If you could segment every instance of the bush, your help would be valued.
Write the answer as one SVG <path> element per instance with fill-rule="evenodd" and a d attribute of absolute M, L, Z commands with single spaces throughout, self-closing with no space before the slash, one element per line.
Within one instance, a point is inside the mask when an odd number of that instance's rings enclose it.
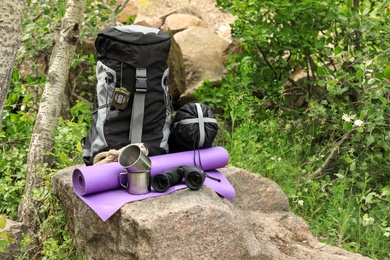
<path fill-rule="evenodd" d="M 223 133 L 224 145 L 228 148 L 232 164 L 259 173 L 276 181 L 288 195 L 294 211 L 306 219 L 315 234 L 322 240 L 377 259 L 390 258 L 389 252 L 385 248 L 389 241 L 390 218 L 386 212 L 390 208 L 389 185 L 390 149 L 389 145 L 390 127 L 389 116 L 390 81 L 389 50 L 390 44 L 388 30 L 390 6 L 388 1 L 313 1 L 309 0 L 295 1 L 242 1 L 218 0 L 218 6 L 238 17 L 232 28 L 233 37 L 238 38 L 242 46 L 242 52 L 231 56 L 227 64 L 228 73 L 221 81 L 221 87 L 215 89 L 206 81 L 197 93 L 198 102 L 206 102 L 215 109 L 224 111 L 220 121 L 226 121 Z"/>

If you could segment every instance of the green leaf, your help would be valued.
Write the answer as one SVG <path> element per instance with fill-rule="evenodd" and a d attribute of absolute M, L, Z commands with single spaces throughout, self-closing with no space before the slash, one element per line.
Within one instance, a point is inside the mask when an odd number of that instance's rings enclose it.
<path fill-rule="evenodd" d="M 347 8 L 350 9 L 352 8 L 352 0 L 347 0 Z"/>
<path fill-rule="evenodd" d="M 76 146 L 76 148 L 81 154 L 82 150 L 82 147 L 81 142 L 78 142 Z"/>
<path fill-rule="evenodd" d="M 63 152 L 61 152 L 60 155 L 60 161 L 64 163 L 68 163 L 69 161 L 69 159 L 68 155 Z"/>
<path fill-rule="evenodd" d="M 336 46 L 334 49 L 335 55 L 337 56 L 341 53 L 343 52 L 343 48 L 340 46 Z"/>
<path fill-rule="evenodd" d="M 366 137 L 366 144 L 369 145 L 370 145 L 375 142 L 375 140 L 374 136 L 370 135 Z"/>
<path fill-rule="evenodd" d="M 350 171 L 355 171 L 356 167 L 356 162 L 354 161 L 350 164 L 349 169 L 350 167 Z"/>
<path fill-rule="evenodd" d="M 95 63 L 95 58 L 94 54 L 90 54 L 89 57 L 89 62 L 91 63 Z"/>
<path fill-rule="evenodd" d="M 360 81 L 363 77 L 363 71 L 361 70 L 357 70 L 355 75 L 357 79 L 358 78 Z"/>
<path fill-rule="evenodd" d="M 317 73 L 319 77 L 326 75 L 327 70 L 323 67 L 319 66 L 317 69 Z"/>
<path fill-rule="evenodd" d="M 338 18 L 342 21 L 344 22 L 348 21 L 348 18 L 340 14 L 339 14 Z"/>
<path fill-rule="evenodd" d="M 6 216 L 4 215 L 0 215 L 0 229 L 4 229 L 6 225 Z"/>
<path fill-rule="evenodd" d="M 390 78 L 390 66 L 387 66 L 384 71 L 384 75 L 385 77 Z"/>
<path fill-rule="evenodd" d="M 345 122 L 343 126 L 343 129 L 347 132 L 351 131 L 352 129 L 352 125 L 353 127 L 352 122 Z"/>

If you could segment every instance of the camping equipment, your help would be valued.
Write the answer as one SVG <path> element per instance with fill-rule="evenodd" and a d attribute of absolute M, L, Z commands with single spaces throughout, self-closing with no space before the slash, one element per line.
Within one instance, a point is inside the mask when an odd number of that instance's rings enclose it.
<path fill-rule="evenodd" d="M 190 103 L 181 107 L 177 110 L 170 134 L 169 142 L 170 152 L 176 152 L 185 151 L 211 147 L 214 140 L 218 132 L 218 124 L 214 114 L 211 109 L 211 108 L 204 104 L 198 103 Z"/>
<path fill-rule="evenodd" d="M 150 155 L 160 155 L 168 152 L 168 140 L 170 131 L 169 127 L 171 119 L 171 103 L 168 93 L 168 78 L 169 72 L 167 61 L 171 43 L 170 35 L 157 29 L 136 25 L 127 26 L 115 26 L 104 30 L 99 33 L 95 42 L 97 63 L 96 68 L 97 83 L 95 92 L 94 109 L 92 113 L 92 125 L 83 141 L 83 159 L 86 165 L 92 165 L 95 154 L 113 149 L 119 149 L 131 143 L 144 143 L 147 147 Z"/>

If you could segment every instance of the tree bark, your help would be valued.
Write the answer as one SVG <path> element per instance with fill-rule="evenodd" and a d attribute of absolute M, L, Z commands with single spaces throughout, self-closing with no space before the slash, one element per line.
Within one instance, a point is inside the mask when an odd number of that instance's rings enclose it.
<path fill-rule="evenodd" d="M 17 51 L 21 33 L 22 22 L 24 17 L 24 13 L 26 5 L 26 0 L 0 0 L 0 55 L 1 59 L 0 70 L 0 128 L 2 124 L 2 114 L 4 105 L 8 92 L 14 64 L 16 53 Z"/>
<path fill-rule="evenodd" d="M 63 99 L 71 62 L 74 56 L 79 35 L 79 28 L 82 22 L 86 3 L 86 0 L 68 0 L 65 14 L 62 21 L 62 25 L 59 37 L 54 47 L 50 60 L 46 83 L 41 99 L 33 134 L 31 139 L 27 161 L 26 184 L 25 183 L 24 197 L 19 206 L 19 220 L 27 224 L 32 231 L 38 230 L 40 217 L 39 212 L 40 202 L 33 197 L 33 192 L 44 186 L 45 172 L 42 170 L 46 164 L 50 164 L 50 159 L 46 152 L 50 151 L 53 147 L 54 142 L 52 132 L 57 128 Z"/>

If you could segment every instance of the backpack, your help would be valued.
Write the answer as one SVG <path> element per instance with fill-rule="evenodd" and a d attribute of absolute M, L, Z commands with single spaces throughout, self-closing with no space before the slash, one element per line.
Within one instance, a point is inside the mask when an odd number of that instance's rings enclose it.
<path fill-rule="evenodd" d="M 97 63 L 96 68 L 97 85 L 95 91 L 94 106 L 92 114 L 92 125 L 82 143 L 83 159 L 86 165 L 92 165 L 94 158 L 98 153 L 112 149 L 119 149 L 131 143 L 145 143 L 150 155 L 160 155 L 168 152 L 168 140 L 170 132 L 169 128 L 171 117 L 171 102 L 168 92 L 168 78 L 169 72 L 167 61 L 171 43 L 170 35 L 158 29 L 135 25 L 117 26 L 99 32 L 95 42 Z"/>

